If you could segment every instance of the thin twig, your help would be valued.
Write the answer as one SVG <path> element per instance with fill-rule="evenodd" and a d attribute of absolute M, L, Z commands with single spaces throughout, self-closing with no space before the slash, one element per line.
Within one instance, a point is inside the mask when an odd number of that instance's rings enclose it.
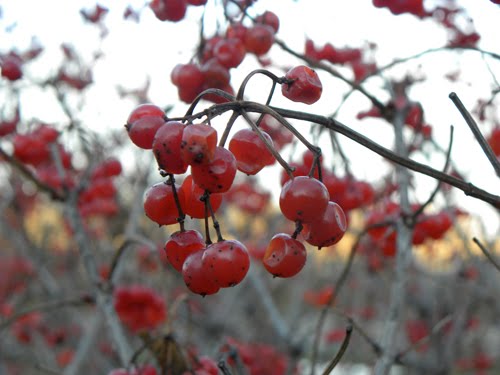
<path fill-rule="evenodd" d="M 62 307 L 87 305 L 93 301 L 88 296 L 84 296 L 79 298 L 73 298 L 57 300 L 39 303 L 18 312 L 8 318 L 4 320 L 0 323 L 0 332 L 12 324 L 19 319 L 31 313 L 35 312 L 44 311 L 48 311 L 61 308 Z"/>
<path fill-rule="evenodd" d="M 491 148 L 487 141 L 482 134 L 474 119 L 455 92 L 450 92 L 449 97 L 455 105 L 460 112 L 462 116 L 471 130 L 482 149 L 485 154 L 493 167 L 497 176 L 500 177 L 500 162 Z"/>
<path fill-rule="evenodd" d="M 435 324 L 429 334 L 410 345 L 405 349 L 401 350 L 396 356 L 395 362 L 398 363 L 400 362 L 402 357 L 403 357 L 410 352 L 417 349 L 422 345 L 430 340 L 434 336 L 442 330 L 452 319 L 452 315 L 448 315 Z"/>
<path fill-rule="evenodd" d="M 488 250 L 482 244 L 475 236 L 473 239 L 473 240 L 476 244 L 481 250 L 486 257 L 493 265 L 499 272 L 500 270 L 500 265 L 498 262 Z"/>
<path fill-rule="evenodd" d="M 63 201 L 68 197 L 61 192 L 55 189 L 38 179 L 30 170 L 26 165 L 21 162 L 14 157 L 5 152 L 1 147 L 0 149 L 0 158 L 5 160 L 13 167 L 21 173 L 22 175 L 33 183 L 34 183 L 37 188 L 42 191 L 49 194 L 52 198 L 56 200 Z"/>
<path fill-rule="evenodd" d="M 339 350 L 336 355 L 329 364 L 322 374 L 323 375 L 329 375 L 340 361 L 346 350 L 348 346 L 353 329 L 352 325 L 348 325 L 346 329 L 346 335 Z"/>

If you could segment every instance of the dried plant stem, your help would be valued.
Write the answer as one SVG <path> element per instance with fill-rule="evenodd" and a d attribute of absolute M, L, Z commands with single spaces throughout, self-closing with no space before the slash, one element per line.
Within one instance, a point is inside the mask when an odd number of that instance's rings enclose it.
<path fill-rule="evenodd" d="M 497 176 L 500 177 L 500 163 L 487 141 L 482 134 L 477 124 L 458 96 L 455 92 L 450 92 L 449 97 L 455 105 L 460 112 L 462 116 L 474 135 L 477 141 L 493 167 Z"/>

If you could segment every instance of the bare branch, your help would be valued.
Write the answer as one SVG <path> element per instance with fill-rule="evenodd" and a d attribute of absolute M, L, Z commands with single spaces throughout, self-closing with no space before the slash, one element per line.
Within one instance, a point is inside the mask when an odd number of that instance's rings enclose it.
<path fill-rule="evenodd" d="M 477 124 L 456 93 L 454 92 L 449 94 L 449 97 L 453 102 L 461 114 L 474 135 L 491 164 L 495 170 L 496 175 L 500 178 L 500 163 L 490 146 L 482 134 Z"/>

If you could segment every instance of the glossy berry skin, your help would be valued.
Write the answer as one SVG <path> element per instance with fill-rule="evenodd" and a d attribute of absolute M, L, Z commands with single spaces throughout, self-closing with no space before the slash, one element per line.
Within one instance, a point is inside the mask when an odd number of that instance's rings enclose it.
<path fill-rule="evenodd" d="M 164 247 L 167 259 L 174 269 L 180 272 L 187 257 L 197 251 L 204 249 L 206 246 L 203 236 L 196 230 L 187 230 L 181 231 L 174 232 L 166 243 Z"/>
<path fill-rule="evenodd" d="M 222 39 L 215 45 L 213 53 L 217 61 L 223 66 L 227 69 L 234 68 L 240 65 L 244 58 L 246 54 L 246 50 L 242 41 L 236 38 L 232 38 L 228 39 Z"/>
<path fill-rule="evenodd" d="M 266 54 L 271 48 L 274 42 L 274 30 L 271 26 L 263 24 L 256 24 L 252 27 L 248 28 L 245 34 L 245 39 L 244 43 L 247 51 L 256 55 L 259 56 Z"/>
<path fill-rule="evenodd" d="M 194 64 L 179 64 L 175 66 L 170 75 L 172 83 L 178 88 L 178 95 L 181 100 L 186 103 L 191 103 L 196 97 L 196 96 L 202 92 L 205 81 L 205 76 L 198 65 Z"/>
<path fill-rule="evenodd" d="M 190 290 L 194 293 L 204 296 L 214 294 L 218 292 L 220 288 L 215 282 L 207 270 L 206 266 L 202 263 L 202 257 L 206 250 L 200 250 L 188 256 L 184 262 L 182 269 L 182 275 L 185 283 L 189 290 Z"/>
<path fill-rule="evenodd" d="M 214 157 L 217 144 L 217 132 L 213 127 L 203 124 L 193 124 L 191 125 L 187 125 L 183 132 L 182 139 L 180 146 L 180 154 L 184 162 L 189 165 L 202 164 L 206 164 L 212 161 Z"/>
<path fill-rule="evenodd" d="M 18 56 L 14 54 L 10 54 L 5 56 L 0 64 L 1 72 L 1 76 L 11 81 L 15 81 L 23 77 L 22 64 L 22 59 Z"/>
<path fill-rule="evenodd" d="M 210 276 L 219 287 L 223 288 L 235 286 L 243 280 L 249 270 L 250 264 L 250 259 L 248 251 L 242 243 L 236 240 L 225 240 L 209 245 L 203 254 L 202 260 L 204 268 L 208 270 Z"/>
<path fill-rule="evenodd" d="M 131 124 L 140 119 L 144 117 L 152 116 L 153 117 L 164 117 L 164 111 L 159 107 L 153 104 L 146 103 L 138 106 L 131 112 L 127 120 L 127 124 Z"/>
<path fill-rule="evenodd" d="M 149 219 L 160 225 L 169 225 L 177 223 L 177 218 L 180 216 L 175 201 L 172 186 L 162 182 L 163 183 L 158 183 L 150 187 L 145 191 L 143 204 L 145 213 Z M 183 192 L 179 190 L 179 185 L 175 185 L 179 201 L 182 208 L 185 200 Z"/>
<path fill-rule="evenodd" d="M 284 216 L 288 219 L 294 221 L 300 221 L 303 223 L 307 223 L 321 217 L 328 205 L 329 199 L 329 194 L 327 189 L 323 183 L 316 179 L 305 176 L 298 176 L 284 184 L 281 192 L 279 201 L 281 210 Z"/>
<path fill-rule="evenodd" d="M 300 272 L 306 263 L 307 253 L 304 245 L 299 241 L 284 233 L 274 235 L 267 247 L 262 260 L 264 266 L 269 273 L 276 277 L 288 278 L 294 276 Z"/>
<path fill-rule="evenodd" d="M 157 18 L 162 21 L 166 21 L 177 22 L 183 19 L 185 15 L 187 8 L 187 4 L 186 0 L 154 0 L 150 3 L 150 7 L 154 13 Z"/>
<path fill-rule="evenodd" d="M 230 74 L 228 68 L 225 67 L 214 57 L 205 62 L 201 67 L 201 70 L 204 75 L 204 88 L 218 88 L 222 89 L 228 86 L 230 82 Z"/>
<path fill-rule="evenodd" d="M 204 194 L 204 190 L 194 183 L 191 175 L 187 175 L 180 188 L 183 192 L 185 197 L 185 203 L 183 207 L 184 213 L 192 218 L 202 219 L 205 218 L 205 203 L 200 199 Z M 209 198 L 212 209 L 215 213 L 219 208 L 222 202 L 222 194 L 210 194 Z"/>
<path fill-rule="evenodd" d="M 329 202 L 327 207 L 323 215 L 319 216 L 313 221 L 304 225 L 305 240 L 310 244 L 319 248 L 330 246 L 340 241 L 344 234 L 347 228 L 347 223 L 345 214 L 342 208 L 336 202 Z"/>
<path fill-rule="evenodd" d="M 207 164 L 193 164 L 191 167 L 191 173 L 194 181 L 199 187 L 212 193 L 223 193 L 229 190 L 232 185 L 236 174 L 237 166 L 236 160 L 233 154 L 229 150 L 217 146 L 213 160 Z"/>
<path fill-rule="evenodd" d="M 283 96 L 295 102 L 301 102 L 307 104 L 312 104 L 320 99 L 322 92 L 322 84 L 316 72 L 308 67 L 304 66 L 297 66 L 288 71 L 284 77 L 290 81 L 289 83 L 283 83 L 281 87 Z"/>
<path fill-rule="evenodd" d="M 169 121 L 159 128 L 154 137 L 152 147 L 155 156 L 159 167 L 161 169 L 168 173 L 175 174 L 182 174 L 186 172 L 188 166 L 181 157 L 181 145 L 183 133 L 185 125 L 179 122 Z"/>
<path fill-rule="evenodd" d="M 229 144 L 229 149 L 236 158 L 238 170 L 248 175 L 254 175 L 266 166 L 274 163 L 275 159 L 264 143 L 256 132 L 250 129 L 242 129 L 234 134 Z M 271 146 L 273 145 L 273 141 L 267 133 L 263 132 L 261 133 Z"/>
<path fill-rule="evenodd" d="M 134 109 L 130 115 L 125 126 L 128 132 L 128 134 L 133 143 L 137 146 L 144 149 L 152 149 L 153 140 L 157 130 L 165 123 L 163 110 L 156 106 L 151 104 L 143 104 Z"/>
<path fill-rule="evenodd" d="M 269 25 L 274 31 L 274 33 L 277 33 L 279 29 L 280 23 L 278 16 L 273 12 L 269 11 L 265 11 L 265 12 L 257 17 L 256 17 L 255 21 L 260 24 Z"/>

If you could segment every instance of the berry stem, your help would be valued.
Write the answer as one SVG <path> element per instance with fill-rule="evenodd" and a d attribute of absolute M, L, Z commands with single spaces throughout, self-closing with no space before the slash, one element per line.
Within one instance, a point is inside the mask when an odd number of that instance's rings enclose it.
<path fill-rule="evenodd" d="M 299 234 L 300 234 L 303 229 L 303 225 L 301 221 L 296 221 L 295 224 L 296 224 L 296 228 L 295 230 L 291 236 L 294 239 L 296 239 Z"/>
<path fill-rule="evenodd" d="M 258 135 L 261 140 L 265 145 L 266 147 L 281 165 L 285 170 L 288 175 L 293 179 L 293 170 L 290 166 L 281 156 L 268 141 L 263 135 L 260 129 L 251 118 L 245 110 L 242 110 L 241 113 L 242 115 L 251 127 Z"/>
<path fill-rule="evenodd" d="M 229 135 L 231 129 L 234 123 L 239 116 L 239 113 L 235 111 L 236 112 L 233 112 L 230 118 L 227 123 L 221 138 L 219 142 L 219 147 L 224 147 L 225 144 Z"/>
<path fill-rule="evenodd" d="M 245 78 L 240 86 L 236 96 L 237 101 L 243 100 L 244 91 L 248 82 L 254 75 L 258 74 L 262 74 L 270 78 L 273 82 L 273 86 L 271 90 L 270 96 L 267 101 L 269 101 L 274 91 L 274 88 L 277 83 L 281 84 L 290 82 L 284 77 L 279 77 L 267 70 L 263 69 L 256 69 L 248 74 Z M 266 103 L 269 104 L 269 102 Z"/>
<path fill-rule="evenodd" d="M 207 213 L 207 209 L 210 213 L 210 215 L 212 219 L 214 229 L 215 229 L 217 236 L 217 242 L 220 242 L 225 240 L 222 236 L 220 229 L 220 225 L 218 221 L 216 219 L 215 214 L 210 202 L 210 193 L 206 190 L 203 196 L 202 197 L 203 202 L 204 200 L 206 213 Z M 208 218 L 207 221 L 208 223 Z"/>
<path fill-rule="evenodd" d="M 207 192 L 205 192 L 205 193 L 200 199 L 204 202 L 205 206 L 205 216 L 204 220 L 205 232 L 205 242 L 207 246 L 212 244 L 212 241 L 210 236 L 209 223 L 208 217 L 209 215 L 209 208 L 207 202 L 208 198 L 207 197 Z"/>
<path fill-rule="evenodd" d="M 175 179 L 173 174 L 167 174 L 168 177 L 167 184 L 171 186 L 174 199 L 179 215 L 180 216 L 176 219 L 179 223 L 180 227 L 180 231 L 183 232 L 185 231 L 184 224 L 185 218 L 185 214 L 182 209 L 180 202 L 175 185 Z"/>

